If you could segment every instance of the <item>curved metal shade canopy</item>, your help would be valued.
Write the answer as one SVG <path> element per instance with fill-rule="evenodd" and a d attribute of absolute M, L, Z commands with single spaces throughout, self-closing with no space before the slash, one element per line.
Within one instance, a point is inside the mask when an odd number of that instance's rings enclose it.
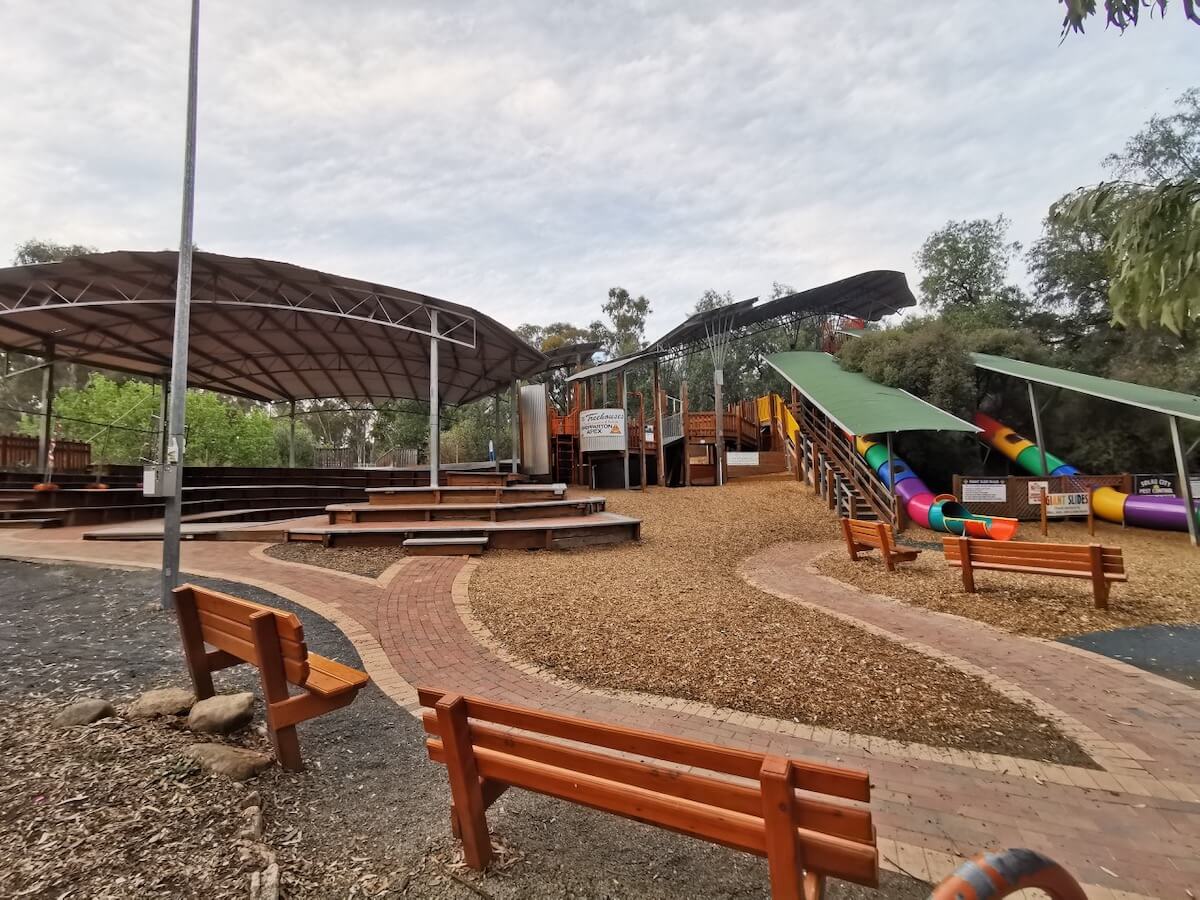
<path fill-rule="evenodd" d="M 417 293 L 274 261 L 198 252 L 194 254 L 188 382 L 193 386 L 265 401 L 341 398 L 345 400 L 426 399 L 429 395 L 429 349 L 435 326 L 440 345 L 440 397 L 445 404 L 463 404 L 506 388 L 514 381 L 546 369 L 547 358 L 502 324 L 469 307 Z M 56 263 L 0 269 L 0 348 L 36 355 L 47 355 L 104 369 L 157 377 L 169 374 L 178 253 L 119 251 L 75 257 Z"/>

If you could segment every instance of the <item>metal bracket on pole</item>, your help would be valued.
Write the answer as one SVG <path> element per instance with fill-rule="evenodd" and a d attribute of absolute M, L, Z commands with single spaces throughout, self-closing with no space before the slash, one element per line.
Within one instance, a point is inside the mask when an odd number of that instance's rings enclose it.
<path fill-rule="evenodd" d="M 439 386 L 440 370 L 439 366 L 438 313 L 437 309 L 430 309 L 431 334 L 430 347 L 429 426 L 430 486 L 435 488 L 439 486 L 440 455 L 440 409 Z"/>

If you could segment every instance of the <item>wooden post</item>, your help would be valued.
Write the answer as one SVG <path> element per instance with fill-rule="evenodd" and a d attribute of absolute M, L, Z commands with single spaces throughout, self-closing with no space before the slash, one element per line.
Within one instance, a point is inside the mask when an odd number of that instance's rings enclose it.
<path fill-rule="evenodd" d="M 479 776 L 470 738 L 466 699 L 458 695 L 445 695 L 436 704 L 439 732 L 445 753 L 452 798 L 463 845 L 465 861 L 468 866 L 477 870 L 485 869 L 493 854 L 486 819 L 486 813 Z"/>
<path fill-rule="evenodd" d="M 645 412 L 644 393 L 640 391 L 637 394 L 639 402 L 639 445 L 640 449 L 639 458 L 639 471 L 640 483 L 639 487 L 642 492 L 646 491 L 647 472 L 646 455 L 645 422 Z"/>
<path fill-rule="evenodd" d="M 795 794 L 791 761 L 783 757 L 767 754 L 760 770 L 760 785 L 772 900 L 803 900 L 803 857 L 797 839 L 795 812 Z"/>
<path fill-rule="evenodd" d="M 268 723 L 268 732 L 279 763 L 285 770 L 300 771 L 304 768 L 295 726 L 276 727 L 275 706 L 288 700 L 288 686 L 281 653 L 275 613 L 267 610 L 261 610 L 250 614 L 250 626 L 256 652 Z"/>
<path fill-rule="evenodd" d="M 1092 504 L 1095 490 L 1095 485 L 1088 488 L 1088 502 L 1087 525 L 1089 536 L 1095 536 L 1095 517 Z"/>
<path fill-rule="evenodd" d="M 206 699 L 214 696 L 215 691 L 207 660 L 201 625 L 193 593 L 189 587 L 181 586 L 173 591 L 178 622 L 180 630 L 185 660 L 197 699 Z"/>
<path fill-rule="evenodd" d="M 1048 535 L 1048 497 L 1046 489 L 1044 487 L 1040 489 L 1040 521 L 1041 533 L 1044 537 Z"/>
<path fill-rule="evenodd" d="M 624 489 L 629 491 L 630 485 L 629 465 L 630 461 L 629 453 L 630 437 L 629 419 L 627 404 L 626 381 L 624 370 L 620 370 L 616 376 L 616 388 L 618 405 L 623 413 L 625 434 L 624 447 L 622 455 L 623 481 Z"/>
<path fill-rule="evenodd" d="M 962 578 L 964 589 L 967 593 L 976 593 L 976 588 L 973 575 L 973 568 L 971 558 L 970 539 L 961 536 L 958 540 Z"/>
<path fill-rule="evenodd" d="M 1095 609 L 1108 609 L 1108 599 L 1109 585 L 1104 576 L 1103 549 L 1101 545 L 1096 543 L 1091 543 L 1089 547 L 1094 603 Z"/>
<path fill-rule="evenodd" d="M 656 357 L 653 366 L 653 419 L 656 448 L 656 483 L 660 488 L 666 485 L 665 450 L 663 431 L 663 410 L 662 393 L 659 361 Z"/>
<path fill-rule="evenodd" d="M 1184 448 L 1180 431 L 1178 417 L 1170 415 L 1169 424 L 1179 483 L 1179 493 L 1183 500 L 1186 516 L 1187 529 L 1190 541 L 1193 547 L 1200 545 L 1200 523 L 1197 518 L 1187 462 L 1187 453 Z"/>
<path fill-rule="evenodd" d="M 681 381 L 681 406 L 683 454 L 683 481 L 685 487 L 691 487 L 690 458 L 690 443 L 689 412 L 687 383 L 686 378 Z"/>

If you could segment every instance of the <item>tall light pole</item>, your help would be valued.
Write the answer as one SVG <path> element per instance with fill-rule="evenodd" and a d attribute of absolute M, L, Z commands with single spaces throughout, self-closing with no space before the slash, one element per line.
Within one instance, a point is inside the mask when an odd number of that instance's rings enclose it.
<path fill-rule="evenodd" d="M 193 231 L 195 181 L 198 63 L 199 23 L 199 0 L 192 0 L 191 11 L 186 129 L 180 241 L 176 289 L 166 457 L 163 461 L 163 477 L 165 506 L 163 548 L 161 601 L 163 609 L 173 606 L 172 590 L 179 582 L 182 488 L 183 475 L 191 284 L 192 279 Z"/>

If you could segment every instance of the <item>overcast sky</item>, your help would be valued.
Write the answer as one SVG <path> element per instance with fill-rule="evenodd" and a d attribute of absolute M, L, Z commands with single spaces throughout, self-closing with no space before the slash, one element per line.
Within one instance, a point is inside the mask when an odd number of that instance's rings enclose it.
<path fill-rule="evenodd" d="M 912 255 L 925 236 L 948 219 L 1008 214 L 1017 240 L 1034 240 L 1047 206 L 1066 189 L 1101 178 L 1100 160 L 1200 76 L 1200 29 L 1185 23 L 1178 9 L 1123 36 L 1097 25 L 1059 45 L 1060 6 L 1054 0 L 954 3 L 676 2 L 243 2 L 203 0 L 196 240 L 204 250 L 277 259 L 417 290 L 480 307 L 507 324 L 594 319 L 610 285 L 652 298 L 651 338 L 677 323 L 707 287 L 744 297 L 769 293 L 774 280 L 803 288 L 872 268 L 896 268 L 913 276 Z M 187 3 L 0 0 L 0 257 L 28 236 L 95 245 L 104 250 L 177 247 L 186 67 Z"/>

